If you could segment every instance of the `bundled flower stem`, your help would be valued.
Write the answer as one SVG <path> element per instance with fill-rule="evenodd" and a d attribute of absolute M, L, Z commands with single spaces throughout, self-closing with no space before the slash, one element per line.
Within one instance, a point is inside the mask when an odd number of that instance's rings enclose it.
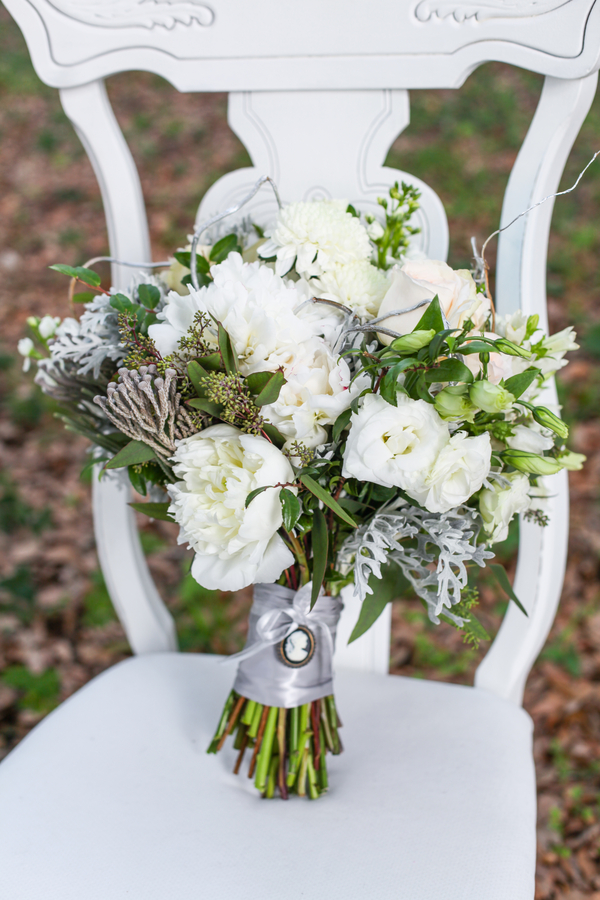
<path fill-rule="evenodd" d="M 239 751 L 233 772 L 239 774 L 246 751 L 252 750 L 248 774 L 263 797 L 271 800 L 277 790 L 283 800 L 293 793 L 315 799 L 328 790 L 326 758 L 328 752 L 338 755 L 343 749 L 338 730 L 341 726 L 333 695 L 294 708 L 269 707 L 248 699 L 232 691 L 227 699 L 216 731 L 207 752 L 216 753 L 221 750 L 229 736 L 235 735 L 233 747 Z"/>

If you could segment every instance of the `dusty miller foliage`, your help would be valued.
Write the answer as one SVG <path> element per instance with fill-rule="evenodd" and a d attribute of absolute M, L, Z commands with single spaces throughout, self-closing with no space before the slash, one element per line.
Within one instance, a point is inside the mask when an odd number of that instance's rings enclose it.
<path fill-rule="evenodd" d="M 461 628 L 464 624 L 464 620 L 450 612 L 452 606 L 460 602 L 462 590 L 467 586 L 468 578 L 466 563 L 471 561 L 482 567 L 495 555 L 476 541 L 482 526 L 479 514 L 465 505 L 445 513 L 432 513 L 414 506 L 407 505 L 396 511 L 381 511 L 347 538 L 339 552 L 338 569 L 354 563 L 355 593 L 363 602 L 367 594 L 373 593 L 368 583 L 371 574 L 381 579 L 381 566 L 392 561 L 399 566 L 416 593 L 426 604 L 430 620 L 438 625 L 440 612 Z"/>

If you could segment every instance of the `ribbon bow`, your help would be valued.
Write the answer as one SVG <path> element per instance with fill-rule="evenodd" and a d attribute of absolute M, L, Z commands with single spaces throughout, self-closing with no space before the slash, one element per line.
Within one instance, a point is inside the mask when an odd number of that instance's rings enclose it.
<path fill-rule="evenodd" d="M 245 660 L 271 645 L 277 644 L 284 640 L 301 625 L 313 629 L 318 626 L 324 636 L 331 655 L 334 650 L 333 640 L 327 619 L 331 617 L 331 611 L 318 611 L 318 601 L 311 612 L 310 607 L 312 582 L 310 582 L 295 593 L 291 606 L 273 606 L 277 602 L 281 603 L 281 598 L 274 592 L 254 600 L 253 611 L 258 614 L 264 609 L 256 624 L 256 641 L 239 652 L 226 658 L 224 662 Z M 324 596 L 322 587 L 318 597 Z M 337 622 L 337 614 L 332 622 Z"/>

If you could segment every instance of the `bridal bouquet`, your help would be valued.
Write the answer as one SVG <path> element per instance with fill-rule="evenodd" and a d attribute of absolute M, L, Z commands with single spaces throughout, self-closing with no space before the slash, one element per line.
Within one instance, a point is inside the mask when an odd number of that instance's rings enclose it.
<path fill-rule="evenodd" d="M 71 298 L 85 306 L 80 319 L 31 318 L 32 337 L 19 342 L 26 363 L 37 360 L 37 383 L 60 403 L 66 427 L 90 438 L 103 469 L 127 468 L 133 489 L 148 499 L 133 508 L 179 524 L 179 542 L 193 548 L 192 576 L 206 588 L 230 591 L 256 585 L 246 648 L 237 656 L 237 676 L 208 752 L 217 752 L 231 735 L 239 751 L 235 772 L 249 752 L 249 773 L 264 796 L 297 794 L 316 798 L 327 789 L 326 752 L 340 753 L 340 722 L 333 695 L 332 658 L 342 587 L 352 584 L 363 605 L 351 639 L 364 633 L 406 581 L 425 605 L 432 622 L 449 621 L 475 643 L 488 636 L 474 614 L 478 594 L 469 573 L 493 558 L 492 544 L 506 538 L 510 522 L 518 512 L 545 525 L 543 476 L 581 466 L 583 457 L 566 450 L 567 428 L 555 410 L 537 403 L 546 381 L 565 364 L 565 353 L 577 347 L 571 327 L 549 338 L 538 329 L 538 316 L 496 316 L 482 271 L 458 270 L 411 252 L 412 216 L 418 205 L 418 191 L 397 183 L 381 204 L 381 222 L 338 200 L 285 204 L 267 231 L 245 221 L 229 234 L 181 249 L 160 276 L 137 275 L 127 293 L 101 289 L 99 276 L 90 268 L 52 267 L 72 278 Z M 504 590 L 519 605 L 502 567 L 491 565 Z M 86 284 L 87 292 L 72 294 L 77 281 Z"/>

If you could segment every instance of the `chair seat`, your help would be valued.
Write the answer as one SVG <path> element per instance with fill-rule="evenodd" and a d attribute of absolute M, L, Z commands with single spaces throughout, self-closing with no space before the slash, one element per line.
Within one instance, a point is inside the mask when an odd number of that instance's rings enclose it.
<path fill-rule="evenodd" d="M 132 658 L 103 673 L 51 714 L 0 764 L 0 894 L 13 900 L 298 900 L 532 900 L 534 892 L 535 843 L 535 781 L 531 750 L 532 722 L 523 710 L 482 689 L 348 671 L 338 673 L 335 686 L 346 751 L 339 757 L 328 757 L 330 792 L 318 800 L 262 801 L 245 775 L 232 775 L 235 751 L 230 747 L 215 757 L 205 752 L 233 679 L 233 669 L 214 656 L 167 653 Z"/>

